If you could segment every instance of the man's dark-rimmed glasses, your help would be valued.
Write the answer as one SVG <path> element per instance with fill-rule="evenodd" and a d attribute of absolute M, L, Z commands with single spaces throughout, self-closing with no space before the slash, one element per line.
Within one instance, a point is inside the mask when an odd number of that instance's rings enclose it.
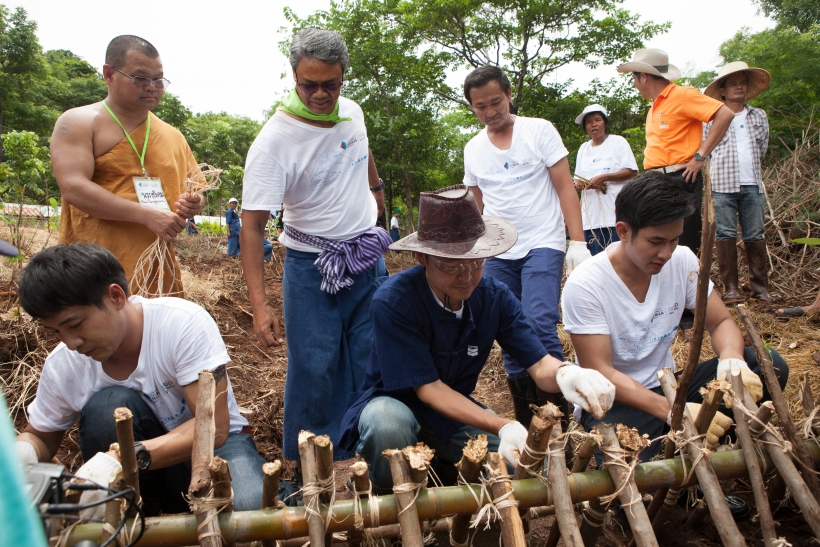
<path fill-rule="evenodd" d="M 145 88 L 153 84 L 156 88 L 161 89 L 167 88 L 171 83 L 167 78 L 151 79 L 146 77 L 132 76 L 125 73 L 116 67 L 112 66 L 110 67 L 131 80 L 133 85 L 138 87 Z"/>

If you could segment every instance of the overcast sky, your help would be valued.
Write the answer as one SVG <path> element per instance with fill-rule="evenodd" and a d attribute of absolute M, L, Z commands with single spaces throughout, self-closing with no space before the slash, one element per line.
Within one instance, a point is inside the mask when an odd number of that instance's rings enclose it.
<path fill-rule="evenodd" d="M 286 58 L 279 53 L 277 43 L 281 39 L 280 28 L 288 25 L 282 9 L 288 4 L 302 17 L 329 6 L 329 0 L 276 0 L 269 2 L 242 0 L 144 0 L 140 2 L 115 2 L 99 0 L 1 0 L 8 8 L 23 7 L 38 25 L 38 37 L 44 49 L 68 49 L 101 70 L 106 45 L 113 37 L 122 34 L 135 34 L 149 40 L 160 52 L 167 78 L 173 81 L 170 90 L 195 112 L 220 111 L 259 119 L 291 82 L 290 76 L 282 80 L 282 72 L 289 72 Z M 647 46 L 667 50 L 672 63 L 685 72 L 715 69 L 718 64 L 717 47 L 744 26 L 756 31 L 775 26 L 772 21 L 760 15 L 751 0 L 690 0 L 683 2 L 648 0 L 625 0 L 623 7 L 640 15 L 643 21 L 672 22 L 670 31 L 653 39 Z M 560 69 L 555 76 L 560 82 L 572 78 L 580 89 L 595 77 L 606 79 L 615 74 L 614 67 L 601 67 L 596 72 L 579 65 Z"/>

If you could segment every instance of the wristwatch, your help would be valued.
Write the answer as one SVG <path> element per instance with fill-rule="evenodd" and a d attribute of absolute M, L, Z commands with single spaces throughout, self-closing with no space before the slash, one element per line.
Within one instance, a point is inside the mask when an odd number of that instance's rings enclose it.
<path fill-rule="evenodd" d="M 380 184 L 378 186 L 374 187 L 370 187 L 370 190 L 375 193 L 380 191 L 384 189 L 384 182 L 380 177 L 379 180 Z"/>
<path fill-rule="evenodd" d="M 705 161 L 706 157 L 700 154 L 700 152 L 696 152 L 694 155 L 694 159 L 701 162 Z"/>
<path fill-rule="evenodd" d="M 136 459 L 138 471 L 141 473 L 147 472 L 151 464 L 152 460 L 150 451 L 139 441 L 135 441 L 134 445 L 135 447 Z"/>

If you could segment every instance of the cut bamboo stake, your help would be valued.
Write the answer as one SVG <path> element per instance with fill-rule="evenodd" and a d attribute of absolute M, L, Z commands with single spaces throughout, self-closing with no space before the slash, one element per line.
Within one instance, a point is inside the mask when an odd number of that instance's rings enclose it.
<path fill-rule="evenodd" d="M 249 511 L 220 515 L 220 522 L 224 536 L 230 541 L 240 542 L 287 539 L 309 535 L 304 507 L 275 511 Z M 442 519 L 450 515 L 475 513 L 479 508 L 473 493 L 478 494 L 477 486 L 456 486 L 431 489 L 429 495 L 420 496 L 416 504 L 419 516 L 425 519 Z M 197 542 L 196 521 L 194 515 L 174 515 L 147 518 L 145 532 L 139 547 L 166 547 L 189 546 Z M 679 457 L 669 460 L 653 461 L 639 464 L 635 474 L 636 483 L 641 492 L 650 492 L 679 485 L 684 477 L 684 467 Z M 584 472 L 569 478 L 574 503 L 586 501 L 613 493 L 615 489 L 611 478 L 605 470 Z M 712 464 L 720 481 L 748 477 L 747 463 L 740 449 L 712 453 Z M 512 482 L 520 506 L 531 507 L 541 506 L 551 498 L 550 487 L 539 480 L 529 479 Z M 354 500 L 337 501 L 336 519 L 330 522 L 331 531 L 338 532 L 349 530 L 353 524 Z M 73 545 L 84 540 L 99 541 L 102 525 L 98 523 L 79 524 L 69 531 L 67 545 Z M 394 495 L 379 496 L 378 512 L 381 525 L 397 524 L 399 511 Z M 816 463 L 820 465 L 820 447 L 814 440 L 805 443 Z M 773 463 L 768 451 L 758 454 L 764 468 L 771 468 Z M 542 514 L 549 515 L 552 508 L 545 508 Z M 691 463 L 687 461 L 686 470 L 691 469 Z M 130 521 L 125 525 L 130 528 L 134 521 Z"/>
<path fill-rule="evenodd" d="M 794 424 L 791 418 L 789 406 L 784 396 L 776 376 L 773 364 L 757 331 L 749 313 L 744 305 L 738 305 L 737 310 L 750 338 L 758 360 L 759 367 L 767 387 L 778 417 L 779 423 L 785 434 L 787 439 L 792 445 L 796 458 L 805 466 L 803 470 L 814 470 L 811 458 L 801 439 L 798 435 Z M 820 480 L 816 474 L 808 471 L 802 473 L 806 484 L 817 502 L 820 502 Z"/>
<path fill-rule="evenodd" d="M 775 412 L 774 406 L 770 400 L 766 402 L 762 403 L 755 414 L 754 419 L 750 421 L 750 431 L 755 436 L 760 436 L 765 429 L 765 425 L 769 423 Z"/>
<path fill-rule="evenodd" d="M 603 436 L 602 452 L 604 465 L 611 476 L 616 487 L 616 491 L 620 491 L 618 496 L 628 520 L 635 540 L 638 547 L 658 547 L 658 543 L 642 501 L 642 496 L 635 483 L 631 461 L 626 461 L 628 454 L 637 459 L 637 453 L 648 445 L 647 439 L 640 436 L 636 430 L 620 425 L 616 428 L 608 424 L 599 424 L 595 426 Z M 616 457 L 613 453 L 621 455 Z"/>
<path fill-rule="evenodd" d="M 101 544 L 108 540 L 111 536 L 123 517 L 122 508 L 123 499 L 114 499 L 106 503 L 104 515 L 105 526 L 103 527 L 100 539 Z M 110 482 L 109 487 L 117 491 L 124 490 L 124 478 L 121 471 L 117 471 L 114 479 Z M 119 537 L 111 543 L 120 545 Z"/>
<path fill-rule="evenodd" d="M 114 416 L 120 459 L 122 466 L 124 484 L 128 487 L 134 488 L 137 504 L 141 504 L 139 484 L 139 474 L 136 460 L 132 418 L 132 414 L 129 408 L 125 407 L 121 407 L 114 410 Z M 131 517 L 135 511 L 135 506 L 130 513 Z"/>
<path fill-rule="evenodd" d="M 713 380 L 707 384 L 706 388 L 701 388 L 701 393 L 703 400 L 695 423 L 695 427 L 698 433 L 702 435 L 706 435 L 713 420 L 724 397 L 724 390 L 732 386 L 726 381 Z"/>
<path fill-rule="evenodd" d="M 402 452 L 407 460 L 410 475 L 412 483 L 423 485 L 422 488 L 426 488 L 430 463 L 434 455 L 434 451 L 421 442 L 413 446 L 409 446 L 403 449 Z"/>
<path fill-rule="evenodd" d="M 306 489 L 303 494 L 305 504 L 307 521 L 311 547 L 324 547 L 325 523 L 321 516 L 319 506 L 319 493 L 310 489 Z M 317 467 L 314 446 L 315 435 L 311 432 L 303 430 L 298 435 L 298 446 L 305 486 L 317 485 Z"/>
<path fill-rule="evenodd" d="M 501 538 L 504 547 L 527 547 L 527 541 L 518 507 L 504 459 L 497 453 L 487 453 L 486 461 L 495 479 L 491 487 L 494 503 L 499 514 L 501 522 Z"/>
<path fill-rule="evenodd" d="M 233 512 L 233 494 L 231 482 L 231 475 L 228 462 L 218 456 L 214 456 L 209 465 L 209 471 L 213 485 L 213 496 L 217 499 L 227 499 L 232 500 L 225 506 L 224 511 Z M 227 547 L 232 547 L 234 543 L 227 543 Z"/>
<path fill-rule="evenodd" d="M 587 503 L 587 507 L 582 509 L 582 518 L 580 526 L 581 535 L 585 546 L 594 546 L 600 534 L 609 505 L 604 506 L 598 497 L 592 499 Z M 599 446 L 593 437 L 588 437 L 581 446 L 574 462 L 573 467 L 573 473 L 581 472 L 585 471 L 591 458 Z M 549 543 L 553 536 L 551 529 L 548 539 L 549 547 L 554 547 L 558 543 Z"/>
<path fill-rule="evenodd" d="M 349 547 L 359 547 L 365 543 L 364 520 L 364 516 L 361 512 L 361 497 L 371 491 L 371 483 L 369 477 L 367 464 L 363 461 L 353 463 L 350 469 L 354 487 L 354 496 L 359 499 L 358 509 L 354 517 L 354 529 L 348 532 L 348 543 Z M 373 534 L 373 529 L 368 531 Z"/>
<path fill-rule="evenodd" d="M 198 382 L 198 391 L 191 462 L 191 482 L 189 488 L 189 497 L 201 499 L 209 497 L 212 489 L 212 482 L 208 467 L 213 457 L 215 432 L 214 410 L 215 386 L 213 375 L 210 371 L 200 371 Z M 222 541 L 217 516 L 217 508 L 211 508 L 196 512 L 195 503 L 193 508 L 196 515 L 199 531 L 198 536 L 200 547 L 222 547 Z"/>
<path fill-rule="evenodd" d="M 411 547 L 422 547 L 424 543 L 417 509 L 415 504 L 416 498 L 416 492 L 419 486 L 412 483 L 408 464 L 405 456 L 400 450 L 388 449 L 381 454 L 389 460 L 394 487 L 394 491 L 400 512 L 398 518 L 401 529 L 402 544 Z"/>
<path fill-rule="evenodd" d="M 809 372 L 802 372 L 799 383 L 799 387 L 804 416 L 809 418 L 816 405 L 809 383 Z"/>
<path fill-rule="evenodd" d="M 704 169 L 703 178 L 702 230 L 694 321 L 687 359 L 682 373 L 677 383 L 679 396 L 671 404 L 671 431 L 680 431 L 689 386 L 699 362 L 704 333 L 705 319 L 716 226 L 714 216 L 714 206 L 710 173 L 710 165 L 707 163 Z M 668 513 L 677 502 L 677 496 L 669 495 L 668 490 L 662 489 L 655 493 L 647 512 L 656 533 L 667 519 Z M 667 441 L 664 450 L 664 458 L 669 459 L 674 455 L 675 445 Z"/>
<path fill-rule="evenodd" d="M 279 499 L 278 495 L 281 472 L 281 460 L 277 460 L 263 464 L 262 468 L 263 474 L 263 488 L 261 509 L 281 509 L 285 504 Z M 264 547 L 276 547 L 276 541 L 266 541 L 262 542 Z"/>
<path fill-rule="evenodd" d="M 749 427 L 748 418 L 737 405 L 732 405 L 736 424 L 736 433 L 747 461 L 747 468 L 758 511 L 763 541 L 766 547 L 774 547 L 777 537 L 773 518 L 765 489 L 765 485 L 762 472 L 757 458 L 756 447 Z M 745 389 L 741 378 L 739 369 L 731 370 L 731 383 L 735 393 L 742 393 Z"/>
<path fill-rule="evenodd" d="M 777 437 L 768 430 L 762 430 L 760 437 L 764 442 L 764 446 L 771 459 L 795 501 L 801 509 L 804 519 L 811 528 L 816 538 L 820 541 L 820 506 L 812 494 L 802 476 Z M 753 433 L 762 429 L 771 417 L 771 412 L 762 408 L 774 406 L 769 402 L 764 403 L 759 410 L 744 386 L 740 394 L 736 393 L 736 396 L 741 397 L 746 408 L 755 414 L 755 419 L 750 422 L 750 429 Z M 804 448 L 806 445 L 801 440 L 801 444 Z"/>
<path fill-rule="evenodd" d="M 470 439 L 463 449 L 462 459 L 456 464 L 460 477 L 460 483 L 469 485 L 478 481 L 483 463 L 486 457 L 488 444 L 486 435 L 481 434 L 474 438 Z M 469 528 L 472 515 L 458 515 L 453 517 L 450 533 L 450 546 L 459 547 L 467 544 L 469 537 Z"/>
<path fill-rule="evenodd" d="M 684 416 L 682 424 L 684 438 L 688 440 L 685 449 L 694 463 L 700 458 L 700 463 L 694 464 L 694 471 L 697 477 L 714 523 L 724 546 L 730 547 L 745 546 L 746 542 L 740 532 L 730 511 L 716 475 L 710 463 L 711 453 L 703 447 L 701 440 L 697 439 L 698 434 L 687 411 L 684 407 Z M 676 388 L 674 374 L 668 367 L 657 373 L 664 393 L 671 406 L 676 396 Z"/>
<path fill-rule="evenodd" d="M 561 425 L 559 420 L 553 427 L 549 447 L 548 480 L 552 490 L 552 499 L 556 512 L 556 518 L 565 546 L 570 547 L 583 547 L 583 542 L 576 518 L 567 480 L 567 470 L 562 437 Z"/>
<path fill-rule="evenodd" d="M 316 458 L 317 480 L 319 487 L 323 489 L 320 495 L 320 501 L 328 505 L 327 516 L 328 520 L 332 518 L 332 504 L 334 493 L 333 491 L 335 487 L 334 482 L 333 455 L 333 446 L 329 436 L 325 435 L 315 437 L 314 442 Z M 325 545 L 331 545 L 333 541 L 333 534 L 328 531 L 325 535 Z"/>

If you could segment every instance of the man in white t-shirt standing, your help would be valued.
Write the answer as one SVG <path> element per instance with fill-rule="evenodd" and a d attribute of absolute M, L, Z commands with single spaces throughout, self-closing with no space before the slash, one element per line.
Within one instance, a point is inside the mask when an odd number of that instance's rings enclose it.
<path fill-rule="evenodd" d="M 562 298 L 563 319 L 566 331 L 570 333 L 579 365 L 599 371 L 616 386 L 615 404 L 601 420 L 582 411 L 579 422 L 589 431 L 597 422 L 626 424 L 653 439 L 662 434 L 669 419 L 670 408 L 660 388 L 657 372 L 666 367 L 676 369 L 670 349 L 684 309 L 694 310 L 699 263 L 691 249 L 678 244 L 685 218 L 692 211 L 686 193 L 670 176 L 654 171 L 646 171 L 625 185 L 616 199 L 616 227 L 620 240 L 576 269 L 566 282 Z M 743 381 L 755 401 L 769 396 L 758 376 L 757 362 L 753 349 L 744 347 L 743 336 L 717 293 L 712 290 L 708 296 L 705 324 L 718 357 L 699 364 L 688 391 L 687 402 L 696 403 L 703 401 L 698 390 L 714 378 L 724 379 L 732 367 L 740 367 Z M 719 414 L 710 426 L 708 442 L 713 447 L 731 423 L 727 416 Z M 781 387 L 785 387 L 788 376 L 788 366 L 776 351 L 770 351 Z M 643 460 L 649 459 L 660 450 L 660 443 L 654 443 L 640 455 Z M 697 413 L 698 406 L 690 406 L 690 412 Z"/>
<path fill-rule="evenodd" d="M 198 373 L 203 370 L 213 371 L 215 383 L 215 454 L 228 461 L 233 482 L 235 510 L 244 511 L 260 508 L 264 459 L 258 454 L 247 420 L 241 416 L 225 369 L 230 360 L 214 319 L 200 306 L 183 299 L 128 297 L 128 285 L 123 268 L 111 252 L 94 244 L 53 245 L 34 256 L 19 278 L 19 297 L 23 308 L 62 340 L 45 361 L 35 399 L 28 408 L 29 422 L 14 444 L 25 463 L 49 462 L 57 452 L 67 430 L 79 420 L 79 445 L 87 468 L 118 466 L 119 453 L 108 449 L 117 438 L 113 412 L 119 406 L 131 409 L 143 507 L 146 514 L 186 512 L 188 508 L 182 496 L 188 489 L 198 389 Z"/>
<path fill-rule="evenodd" d="M 558 306 L 565 253 L 568 272 L 590 256 L 584 239 L 578 195 L 574 187 L 567 158 L 568 153 L 557 130 L 546 120 L 516 116 L 510 111 L 511 85 L 505 73 L 498 67 L 486 65 L 473 70 L 465 79 L 464 95 L 485 128 L 469 141 L 464 150 L 465 175 L 463 181 L 473 192 L 480 210 L 485 214 L 497 216 L 511 223 L 518 232 L 518 240 L 512 249 L 486 262 L 485 273 L 506 284 L 522 304 L 525 315 L 538 334 L 548 353 L 563 361 L 563 351 L 557 332 L 559 317 Z M 528 404 L 543 404 L 550 397 L 537 387 L 524 368 L 508 354 L 504 353 L 505 366 L 508 371 L 508 383 L 514 402 L 517 420 L 528 426 L 532 414 Z M 565 222 L 569 229 L 571 241 L 567 250 Z"/>
<path fill-rule="evenodd" d="M 583 112 L 574 121 L 583 127 L 591 139 L 582 144 L 578 150 L 575 171 L 575 186 L 582 189 L 581 208 L 585 240 L 593 256 L 604 250 L 607 246 L 618 239 L 615 229 L 615 200 L 624 183 L 637 174 L 637 164 L 628 142 L 622 136 L 609 134 L 609 120 L 606 109 L 597 103 L 584 108 Z M 580 182 L 577 177 L 582 177 L 586 181 Z"/>
<path fill-rule="evenodd" d="M 766 90 L 771 80 L 770 74 L 762 68 L 751 68 L 742 60 L 722 66 L 715 80 L 705 89 L 704 94 L 721 101 L 735 114 L 731 126 L 710 155 L 710 171 L 714 201 L 716 229 L 716 243 L 720 275 L 724 285 L 723 303 L 737 303 L 745 300 L 738 287 L 737 250 L 737 226 L 739 218 L 746 254 L 752 298 L 768 302 L 772 300 L 768 290 L 768 256 L 764 237 L 765 201 L 763 190 L 761 161 L 768 147 L 769 127 L 766 113 L 761 109 L 750 107 L 746 102 Z M 704 128 L 704 140 L 708 137 L 713 124 L 709 121 Z"/>
<path fill-rule="evenodd" d="M 289 50 L 295 86 L 259 134 L 247 154 L 243 186 L 242 262 L 253 312 L 255 334 L 264 347 L 282 344 L 277 316 L 266 300 L 262 255 L 262 239 L 270 211 L 284 207 L 285 229 L 278 240 L 287 248 L 282 285 L 284 323 L 288 342 L 288 365 L 284 398 L 284 457 L 299 461 L 297 439 L 300 429 L 328 435 L 337 447 L 340 423 L 348 399 L 362 384 L 371 348 L 370 303 L 378 278 L 388 275 L 381 255 L 392 242 L 388 232 L 374 225 L 384 205 L 383 188 L 368 143 L 363 113 L 357 103 L 339 96 L 349 52 L 341 35 L 332 31 L 308 28 L 295 33 Z M 338 459 L 352 458 L 355 453 L 336 449 L 334 456 Z"/>

